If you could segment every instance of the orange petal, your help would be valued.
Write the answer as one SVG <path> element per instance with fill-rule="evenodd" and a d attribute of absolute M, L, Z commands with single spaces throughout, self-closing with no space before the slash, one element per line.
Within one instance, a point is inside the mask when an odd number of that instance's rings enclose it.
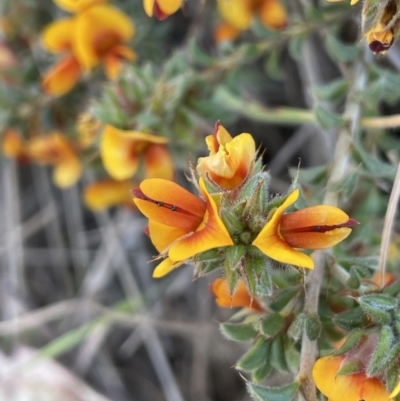
<path fill-rule="evenodd" d="M 249 28 L 251 24 L 253 16 L 252 9 L 247 0 L 217 0 L 219 11 L 224 20 L 239 30 L 245 30 Z"/>
<path fill-rule="evenodd" d="M 216 298 L 216 302 L 219 306 L 224 307 L 232 308 L 233 307 L 241 307 L 250 308 L 259 311 L 263 311 L 263 309 L 259 303 L 255 300 L 251 298 L 245 285 L 242 280 L 239 280 L 236 288 L 232 295 L 230 292 L 227 280 L 224 278 L 219 278 L 214 281 L 211 285 L 211 290 L 213 294 Z"/>
<path fill-rule="evenodd" d="M 61 188 L 66 188 L 71 186 L 75 184 L 79 179 L 81 175 L 82 169 L 81 163 L 77 157 L 72 157 L 60 163 L 55 165 L 53 172 L 53 180 L 56 185 Z"/>
<path fill-rule="evenodd" d="M 162 252 L 168 248 L 174 241 L 183 236 L 187 234 L 187 231 L 184 229 L 176 227 L 173 227 L 159 223 L 151 219 L 150 218 L 148 227 L 149 229 L 149 233 L 151 240 L 153 244 L 159 252 Z"/>
<path fill-rule="evenodd" d="M 274 29 L 281 29 L 286 27 L 287 23 L 287 14 L 285 8 L 279 0 L 264 0 L 261 5 L 260 10 L 260 17 L 261 21 L 267 28 Z"/>
<path fill-rule="evenodd" d="M 133 185 L 131 181 L 117 181 L 110 179 L 103 179 L 105 180 L 98 181 L 87 186 L 84 190 L 84 202 L 86 206 L 92 210 L 103 210 L 113 206 L 119 205 L 127 202 L 131 202 L 132 196 L 130 191 Z"/>
<path fill-rule="evenodd" d="M 381 401 L 388 400 L 389 396 L 382 382 L 376 378 L 367 378 L 364 373 L 357 373 L 349 375 L 344 375 L 338 376 L 337 374 L 340 369 L 344 356 L 335 357 L 327 356 L 317 360 L 313 369 L 313 377 L 316 385 L 321 392 L 332 400 L 342 400 L 345 393 L 347 401 L 357 401 L 361 400 L 372 401 Z"/>
<path fill-rule="evenodd" d="M 200 178 L 199 183 L 200 189 L 202 194 L 206 200 L 207 209 L 201 224 L 194 233 L 176 241 L 171 247 L 169 251 L 169 257 L 174 261 L 182 261 L 202 252 L 215 248 L 233 245 L 233 242 L 224 224 L 218 214 L 217 206 L 212 196 L 208 193 L 203 180 Z"/>
<path fill-rule="evenodd" d="M 83 11 L 97 4 L 103 3 L 107 1 L 108 0 L 54 0 L 55 3 L 61 8 L 72 13 L 78 13 Z"/>
<path fill-rule="evenodd" d="M 314 265 L 313 261 L 309 256 L 294 249 L 279 235 L 279 228 L 282 216 L 285 210 L 296 201 L 299 195 L 299 190 L 297 189 L 291 193 L 282 204 L 274 213 L 271 218 L 264 227 L 253 242 L 252 244 L 261 250 L 265 254 L 271 258 L 282 263 L 293 264 L 291 265 L 313 269 Z"/>
<path fill-rule="evenodd" d="M 98 64 L 102 58 L 106 56 L 114 48 L 131 39 L 134 34 L 134 26 L 131 20 L 125 13 L 114 7 L 107 5 L 98 5 L 90 8 L 76 17 L 76 40 L 74 43 L 74 53 L 83 67 L 87 70 L 89 70 Z"/>
<path fill-rule="evenodd" d="M 75 86 L 79 79 L 81 74 L 81 70 L 78 62 L 73 56 L 69 56 L 58 63 L 49 70 L 45 75 L 42 82 L 43 89 L 48 93 L 55 96 L 59 96 L 63 95 L 71 90 Z"/>
<path fill-rule="evenodd" d="M 228 23 L 219 23 L 214 32 L 214 39 L 216 43 L 220 43 L 224 41 L 232 41 L 236 39 L 239 35 L 239 30 Z"/>
<path fill-rule="evenodd" d="M 147 149 L 144 154 L 144 160 L 146 171 L 146 176 L 149 178 L 162 178 L 168 180 L 173 180 L 174 176 L 174 166 L 172 158 L 170 153 L 165 145 L 151 144 Z"/>
<path fill-rule="evenodd" d="M 191 193 L 174 182 L 162 179 L 154 178 L 144 180 L 140 185 L 140 192 L 144 197 L 134 199 L 135 204 L 144 215 L 150 219 L 162 224 L 170 226 L 184 229 L 187 234 L 194 231 L 199 227 L 203 219 L 206 209 L 206 203 L 202 200 Z M 135 196 L 138 193 L 134 191 Z"/>
<path fill-rule="evenodd" d="M 68 51 L 72 48 L 73 33 L 75 29 L 75 18 L 66 18 L 64 19 L 60 19 L 48 25 L 44 30 L 42 34 L 42 42 L 43 46 L 46 50 L 50 52 L 57 53 L 61 52 Z"/>
<path fill-rule="evenodd" d="M 104 130 L 101 142 L 100 149 L 101 156 L 104 167 L 110 176 L 118 180 L 124 180 L 132 177 L 136 172 L 138 167 L 140 155 L 145 151 L 149 144 L 157 143 L 162 144 L 167 142 L 167 139 L 137 131 L 127 131 L 118 129 L 107 124 Z"/>

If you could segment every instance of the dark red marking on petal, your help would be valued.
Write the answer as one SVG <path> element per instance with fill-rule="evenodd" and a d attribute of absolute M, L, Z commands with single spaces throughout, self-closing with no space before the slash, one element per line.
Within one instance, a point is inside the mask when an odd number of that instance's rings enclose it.
<path fill-rule="evenodd" d="M 155 204 L 159 207 L 162 207 L 168 209 L 173 212 L 177 212 L 191 216 L 199 217 L 194 214 L 189 211 L 188 211 L 177 206 L 166 202 L 152 199 L 145 195 L 139 187 L 132 189 L 132 193 L 136 198 L 150 202 Z"/>
<path fill-rule="evenodd" d="M 369 46 L 370 50 L 374 53 L 381 53 L 379 52 L 387 51 L 392 45 L 394 41 L 394 39 L 392 39 L 392 41 L 388 44 L 384 44 L 378 41 L 374 41 L 369 44 Z"/>
<path fill-rule="evenodd" d="M 153 9 L 154 15 L 155 15 L 157 19 L 161 21 L 167 19 L 169 15 L 163 12 L 160 8 L 157 3 L 155 0 Z"/>
<path fill-rule="evenodd" d="M 214 140 L 214 146 L 216 153 L 218 150 L 220 145 L 217 138 L 217 135 L 220 124 L 220 120 L 219 120 L 215 123 L 214 128 L 213 136 Z"/>
<path fill-rule="evenodd" d="M 146 235 L 150 236 L 150 231 L 148 225 L 146 228 L 145 226 L 144 232 Z"/>
<path fill-rule="evenodd" d="M 345 223 L 337 225 L 323 225 L 304 227 L 283 231 L 281 232 L 289 232 L 293 233 L 308 232 L 313 232 L 324 233 L 338 228 L 347 227 L 352 227 L 359 224 L 359 222 L 354 219 L 350 219 Z"/>

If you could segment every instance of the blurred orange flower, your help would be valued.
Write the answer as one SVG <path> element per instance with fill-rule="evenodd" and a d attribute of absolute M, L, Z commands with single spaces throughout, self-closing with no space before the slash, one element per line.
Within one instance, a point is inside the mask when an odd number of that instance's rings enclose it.
<path fill-rule="evenodd" d="M 4 132 L 2 147 L 2 151 L 5 156 L 11 158 L 16 158 L 19 162 L 24 162 L 29 160 L 29 158 L 25 143 L 20 134 L 16 129 L 10 128 Z"/>
<path fill-rule="evenodd" d="M 217 123 L 215 129 L 214 134 L 206 137 L 206 142 L 211 155 L 198 159 L 197 170 L 198 174 L 206 180 L 210 179 L 222 188 L 229 190 L 237 188 L 244 182 L 248 175 L 256 156 L 256 152 L 254 140 L 250 134 L 244 132 L 233 139 L 221 124 Z"/>
<path fill-rule="evenodd" d="M 143 157 L 147 177 L 152 178 L 163 178 L 167 180 L 172 180 L 174 176 L 173 161 L 171 156 L 166 146 L 168 139 L 138 131 L 121 130 L 111 126 L 107 125 L 104 130 L 100 147 L 101 156 L 104 167 L 110 176 L 117 180 L 124 180 L 130 178 L 135 175 L 138 169 L 141 157 Z"/>
<path fill-rule="evenodd" d="M 63 55 L 63 58 L 46 73 L 43 80 L 43 86 L 46 92 L 58 96 L 65 94 L 74 87 L 83 72 L 88 72 L 98 64 L 103 63 L 107 77 L 112 79 L 117 76 L 124 60 L 134 60 L 136 56 L 135 52 L 123 44 L 132 38 L 134 34 L 134 26 L 129 17 L 117 8 L 107 5 L 96 5 L 72 17 L 59 20 L 52 23 L 43 31 L 42 40 L 44 48 L 50 52 Z"/>
<path fill-rule="evenodd" d="M 131 190 L 133 185 L 131 180 L 120 181 L 116 181 L 112 179 L 106 179 L 92 183 L 84 188 L 84 203 L 90 210 L 99 211 L 122 204 L 132 207 L 132 197 Z"/>
<path fill-rule="evenodd" d="M 313 269 L 314 265 L 312 258 L 305 254 L 296 250 L 295 248 L 311 249 L 315 250 L 320 249 L 325 249 L 331 247 L 345 239 L 351 232 L 351 226 L 358 224 L 354 219 L 350 219 L 348 215 L 340 209 L 336 207 L 327 205 L 321 205 L 310 207 L 286 214 L 283 214 L 285 210 L 296 201 L 299 195 L 299 190 L 295 189 L 286 199 L 273 213 L 270 219 L 253 242 L 253 245 L 257 247 L 270 258 L 280 262 L 302 267 Z"/>
<path fill-rule="evenodd" d="M 143 5 L 146 13 L 150 18 L 154 15 L 157 19 L 162 20 L 166 19 L 170 15 L 174 13 L 179 10 L 182 5 L 184 0 L 143 0 Z"/>
<path fill-rule="evenodd" d="M 200 178 L 199 185 L 201 194 L 204 200 L 196 196 L 172 181 L 154 178 L 144 180 L 139 187 L 133 190 L 135 204 L 144 215 L 149 218 L 149 235 L 155 247 L 165 258 L 156 268 L 153 273 L 153 277 L 162 277 L 180 265 L 186 260 L 202 252 L 215 248 L 233 245 L 233 242 L 224 224 L 218 214 L 217 206 L 214 200 L 207 190 L 204 181 Z"/>
<path fill-rule="evenodd" d="M 220 25 L 215 32 L 215 37 L 216 41 L 229 39 L 230 40 L 234 39 L 240 31 L 246 30 L 250 28 L 252 21 L 255 16 L 259 17 L 263 25 L 268 28 L 273 30 L 277 30 L 285 28 L 287 24 L 287 12 L 280 0 L 217 0 L 219 12 L 225 22 L 222 26 L 223 30 Z M 228 30 L 227 26 L 231 27 Z"/>
<path fill-rule="evenodd" d="M 77 13 L 82 12 L 87 9 L 97 4 L 99 4 L 107 2 L 109 0 L 53 0 L 55 4 L 56 4 L 61 8 L 72 13 Z"/>
<path fill-rule="evenodd" d="M 236 288 L 232 294 L 230 292 L 227 280 L 224 278 L 218 278 L 212 283 L 210 288 L 212 293 L 216 298 L 216 303 L 221 307 L 228 307 L 226 308 L 238 307 L 249 308 L 258 311 L 262 311 L 264 310 L 260 304 L 254 299 L 250 296 L 248 291 L 245 285 L 242 280 L 238 280 L 238 283 Z"/>

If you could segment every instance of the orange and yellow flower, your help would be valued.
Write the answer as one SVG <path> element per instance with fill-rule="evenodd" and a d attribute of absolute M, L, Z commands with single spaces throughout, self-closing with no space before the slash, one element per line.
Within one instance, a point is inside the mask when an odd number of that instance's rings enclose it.
<path fill-rule="evenodd" d="M 54 166 L 53 173 L 53 180 L 56 185 L 61 188 L 65 188 L 74 185 L 80 177 L 82 168 L 81 164 L 72 145 L 70 143 L 61 133 L 56 132 L 52 134 L 34 137 L 27 144 L 27 152 L 31 160 L 39 164 L 50 165 Z"/>
<path fill-rule="evenodd" d="M 134 36 L 134 26 L 130 18 L 117 8 L 107 5 L 95 5 L 72 17 L 59 20 L 49 25 L 43 32 L 42 41 L 44 48 L 50 52 L 60 54 L 64 57 L 46 73 L 43 80 L 43 86 L 46 92 L 58 96 L 65 94 L 73 88 L 78 81 L 82 73 L 86 73 L 102 62 L 104 66 L 107 77 L 111 79 L 115 78 L 119 72 L 124 60 L 134 60 L 137 56 L 130 48 L 124 45 Z"/>
<path fill-rule="evenodd" d="M 82 12 L 91 7 L 95 5 L 107 2 L 109 0 L 54 0 L 54 3 L 58 5 L 61 8 L 69 12 L 74 13 L 78 13 Z"/>
<path fill-rule="evenodd" d="M 211 249 L 233 245 L 233 242 L 224 224 L 219 216 L 216 202 L 208 192 L 203 179 L 200 178 L 199 184 L 200 192 L 204 199 L 197 197 L 174 182 L 157 178 L 144 180 L 139 187 L 133 190 L 135 204 L 139 209 L 149 220 L 149 235 L 155 247 L 165 258 L 156 268 L 153 273 L 153 277 L 162 277 L 197 254 Z"/>
<path fill-rule="evenodd" d="M 263 311 L 263 308 L 257 300 L 253 299 L 250 295 L 243 281 L 241 280 L 238 281 L 237 286 L 231 295 L 229 287 L 227 280 L 224 278 L 218 278 L 212 283 L 210 288 L 212 293 L 216 298 L 216 303 L 221 307 L 225 307 L 229 308 L 236 307 L 250 308 L 256 311 Z"/>
<path fill-rule="evenodd" d="M 100 150 L 102 160 L 104 167 L 110 176 L 117 180 L 123 180 L 128 179 L 135 175 L 138 169 L 141 157 L 143 157 L 147 177 L 152 178 L 162 178 L 168 180 L 172 180 L 174 176 L 173 161 L 171 156 L 166 146 L 168 139 L 138 131 L 121 130 L 107 124 L 104 130 L 101 141 Z"/>
<path fill-rule="evenodd" d="M 132 183 L 130 180 L 120 181 L 116 181 L 112 179 L 103 179 L 103 180 L 95 182 L 84 188 L 84 203 L 90 210 L 99 211 L 122 204 L 129 206 L 132 206 L 132 197 L 131 193 Z"/>
<path fill-rule="evenodd" d="M 225 28 L 218 27 L 214 38 L 218 41 L 225 39 L 233 40 L 237 36 L 239 32 L 250 28 L 254 16 L 258 16 L 265 27 L 274 30 L 278 30 L 286 27 L 287 23 L 287 13 L 285 8 L 279 0 L 218 0 L 218 8 L 222 17 L 225 22 L 223 26 Z"/>
<path fill-rule="evenodd" d="M 347 237 L 351 231 L 350 227 L 358 224 L 354 219 L 350 219 L 348 215 L 340 209 L 336 207 L 327 205 L 320 205 L 306 208 L 290 213 L 284 214 L 285 210 L 297 200 L 299 195 L 299 190 L 295 189 L 286 199 L 273 213 L 272 216 L 253 242 L 253 244 L 269 257 L 279 262 L 312 269 L 315 267 L 311 257 L 295 249 L 297 248 L 317 250 L 332 247 Z"/>
<path fill-rule="evenodd" d="M 178 11 L 182 5 L 184 0 L 143 0 L 143 5 L 146 13 L 150 18 L 154 15 L 157 19 L 162 20 L 166 19 L 171 15 Z"/>
<path fill-rule="evenodd" d="M 215 129 L 214 134 L 206 137 L 206 143 L 210 152 L 209 156 L 198 159 L 197 170 L 198 174 L 206 180 L 210 179 L 222 188 L 227 190 L 231 190 L 240 186 L 246 179 L 256 158 L 256 150 L 254 140 L 251 135 L 247 133 L 242 133 L 233 139 L 223 126 L 217 123 Z"/>
<path fill-rule="evenodd" d="M 367 377 L 365 373 L 361 372 L 345 375 L 338 375 L 345 357 L 343 356 L 326 356 L 317 360 L 313 369 L 313 377 L 316 385 L 323 394 L 328 397 L 329 401 L 341 401 L 345 395 L 345 401 L 386 401 L 393 397 L 398 393 L 397 389 L 390 394 L 386 391 L 385 385 L 377 377 Z"/>

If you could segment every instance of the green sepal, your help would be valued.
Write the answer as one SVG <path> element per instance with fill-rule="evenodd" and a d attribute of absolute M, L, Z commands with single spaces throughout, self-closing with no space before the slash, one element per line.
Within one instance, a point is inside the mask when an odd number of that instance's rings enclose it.
<path fill-rule="evenodd" d="M 294 298 L 296 293 L 297 293 L 297 288 L 288 288 L 277 291 L 276 291 L 273 302 L 271 302 L 270 307 L 273 311 L 279 312 L 280 311 Z"/>
<path fill-rule="evenodd" d="M 375 376 L 379 374 L 383 371 L 386 362 L 386 358 L 390 351 L 394 342 L 394 336 L 392 330 L 390 326 L 383 326 L 381 330 L 377 344 L 375 349 L 369 362 L 367 369 L 367 376 Z"/>
<path fill-rule="evenodd" d="M 273 282 L 271 276 L 269 264 L 271 264 L 269 260 L 266 261 L 267 258 L 263 257 L 256 257 L 252 259 L 253 261 L 253 268 L 257 268 L 257 261 L 264 269 L 260 275 L 259 274 L 259 279 L 256 285 L 256 294 L 263 296 L 270 296 L 273 292 Z M 261 263 L 259 263 L 262 262 L 262 266 Z"/>
<path fill-rule="evenodd" d="M 241 342 L 245 342 L 251 340 L 256 336 L 257 332 L 251 324 L 224 323 L 220 325 L 220 329 L 223 335 L 230 340 Z"/>
<path fill-rule="evenodd" d="M 367 337 L 365 331 L 361 329 L 354 329 L 348 336 L 345 342 L 339 349 L 334 351 L 333 355 L 337 356 L 342 355 L 350 351 L 358 345 Z"/>
<path fill-rule="evenodd" d="M 259 368 L 269 356 L 271 347 L 271 343 L 267 341 L 264 336 L 260 336 L 253 344 L 250 348 L 239 360 L 236 365 L 236 368 L 245 371 L 250 372 L 255 369 Z"/>
<path fill-rule="evenodd" d="M 296 342 L 301 338 L 305 321 L 305 313 L 300 313 L 291 324 L 289 327 L 288 331 L 288 335 L 296 341 Z"/>
<path fill-rule="evenodd" d="M 314 341 L 318 338 L 319 338 L 321 331 L 321 323 L 318 316 L 316 314 L 312 314 L 308 315 L 306 313 L 304 323 L 305 332 L 307 336 L 310 341 Z"/>
<path fill-rule="evenodd" d="M 235 270 L 238 266 L 246 252 L 246 247 L 242 244 L 238 244 L 240 245 L 233 245 L 226 248 L 225 255 L 225 259 L 226 263 L 229 265 L 231 270 Z"/>
<path fill-rule="evenodd" d="M 337 373 L 337 376 L 343 376 L 353 374 L 362 371 L 364 367 L 361 361 L 357 359 L 351 360 L 352 359 L 344 361 L 340 367 L 340 369 Z"/>
<path fill-rule="evenodd" d="M 333 317 L 333 323 L 337 324 L 340 327 L 344 329 L 349 331 L 357 328 L 362 327 L 366 324 L 368 320 L 367 317 L 361 308 L 362 307 L 355 307 L 355 308 L 342 312 Z"/>
<path fill-rule="evenodd" d="M 201 262 L 197 262 L 195 263 L 196 273 L 196 277 L 200 277 L 214 270 L 223 266 L 224 262 L 222 259 L 217 259 L 213 260 L 205 261 Z"/>
<path fill-rule="evenodd" d="M 357 270 L 352 267 L 350 270 L 350 275 L 346 283 L 348 287 L 353 289 L 357 289 L 359 288 L 361 284 L 361 280 Z"/>
<path fill-rule="evenodd" d="M 255 401 L 291 401 L 295 396 L 299 388 L 299 382 L 296 381 L 288 385 L 279 387 L 267 387 L 252 383 L 247 383 L 247 389 L 249 393 Z"/>
<path fill-rule="evenodd" d="M 261 381 L 271 372 L 272 368 L 272 367 L 268 359 L 266 359 L 262 365 L 258 368 L 252 371 L 251 378 L 252 376 L 252 381 L 257 383 Z"/>
<path fill-rule="evenodd" d="M 288 369 L 285 352 L 285 344 L 284 337 L 282 336 L 278 336 L 273 339 L 271 346 L 270 357 L 270 359 L 271 365 L 277 369 L 279 371 L 287 371 Z"/>
<path fill-rule="evenodd" d="M 223 264 L 226 278 L 227 280 L 229 289 L 231 294 L 233 293 L 237 286 L 238 278 L 239 280 L 239 275 L 238 270 L 234 267 L 236 266 L 232 266 L 230 258 L 226 257 Z"/>
<path fill-rule="evenodd" d="M 394 389 L 397 385 L 399 381 L 400 368 L 400 364 L 393 364 L 393 365 L 389 367 L 386 371 L 386 379 L 387 387 L 391 393 Z"/>
<path fill-rule="evenodd" d="M 231 236 L 240 234 L 244 230 L 244 226 L 241 221 L 237 218 L 236 214 L 231 212 L 231 211 L 227 208 L 222 207 L 220 213 L 221 211 L 221 218 L 223 222 Z"/>
<path fill-rule="evenodd" d="M 243 261 L 243 263 L 244 271 L 242 271 L 242 277 L 244 272 L 245 275 L 244 279 L 247 284 L 251 295 L 255 295 L 256 291 L 256 274 L 255 274 L 251 258 L 248 254 L 246 256 Z"/>
<path fill-rule="evenodd" d="M 262 319 L 260 326 L 261 332 L 267 337 L 273 337 L 277 335 L 282 329 L 285 323 L 285 321 L 283 317 L 278 313 L 274 313 L 270 315 L 269 315 Z"/>

